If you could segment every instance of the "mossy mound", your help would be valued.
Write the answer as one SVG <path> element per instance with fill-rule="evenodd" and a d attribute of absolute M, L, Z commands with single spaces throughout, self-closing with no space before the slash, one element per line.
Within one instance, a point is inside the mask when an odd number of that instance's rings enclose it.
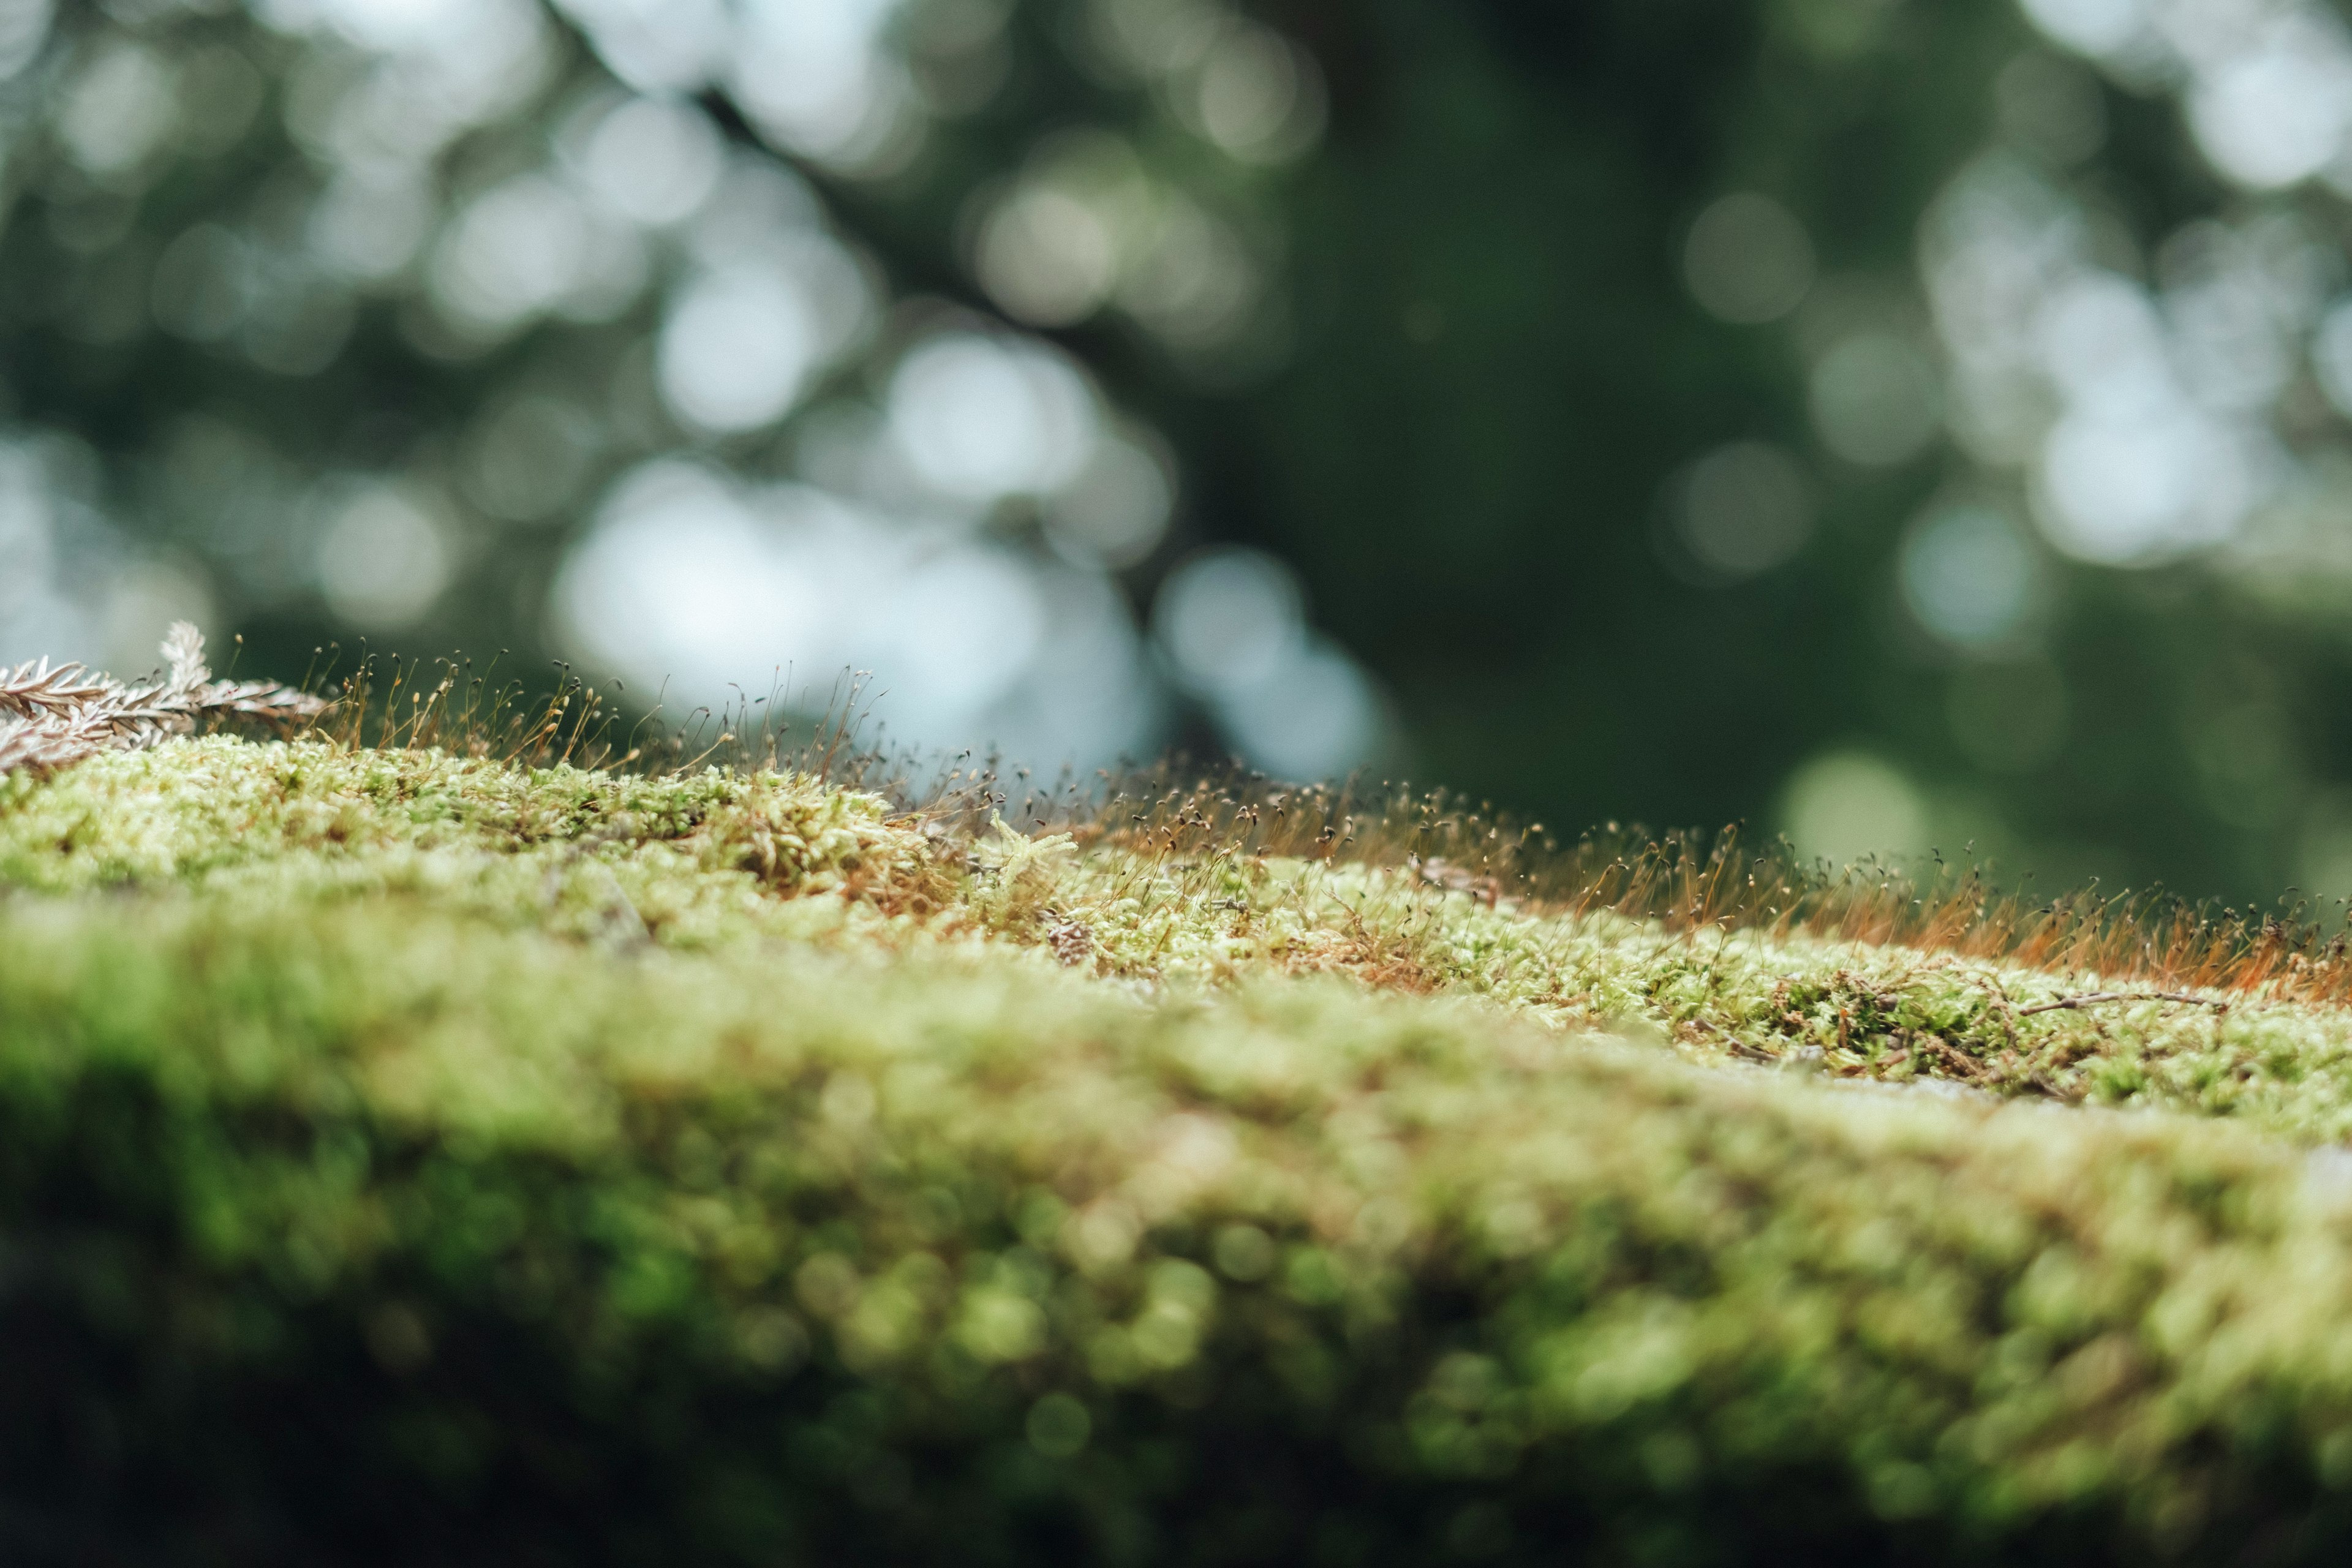
<path fill-rule="evenodd" d="M 1411 870 L 956 834 L 804 777 L 534 772 L 429 753 L 204 740 L 0 784 L 0 1537 L 22 1561 L 176 1563 L 1541 1562 L 2335 1560 L 2352 1543 L 2352 1184 L 2337 1150 L 2352 1019 L 2255 997 L 2043 1005 L 2129 986 L 1822 942 L 1675 937 L 1617 917 L 1548 918 Z"/>

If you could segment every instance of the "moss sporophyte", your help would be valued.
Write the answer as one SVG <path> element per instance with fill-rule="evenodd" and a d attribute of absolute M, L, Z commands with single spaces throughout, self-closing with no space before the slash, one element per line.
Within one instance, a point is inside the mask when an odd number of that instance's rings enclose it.
<path fill-rule="evenodd" d="M 921 799 L 858 786 L 856 767 L 584 768 L 537 718 L 504 752 L 462 731 L 238 737 L 111 725 L 103 742 L 0 779 L 0 1517 L 62 1561 L 1103 1562 L 1948 1560 L 2341 1560 L 2352 1516 L 2352 1021 L 2332 934 L 2138 900 L 2022 907 L 1973 882 L 1809 869 L 1717 842 L 1555 844 L 1432 798 L 1162 775 L 1026 791 L 961 773 Z"/>

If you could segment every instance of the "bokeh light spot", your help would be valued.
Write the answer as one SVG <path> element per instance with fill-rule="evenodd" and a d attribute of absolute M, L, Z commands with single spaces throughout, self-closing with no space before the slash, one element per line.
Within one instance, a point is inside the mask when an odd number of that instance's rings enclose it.
<path fill-rule="evenodd" d="M 2032 621 L 2042 592 L 2041 566 L 2030 544 L 2009 517 L 1987 506 L 1963 505 L 1932 512 L 1911 531 L 1901 553 L 1899 574 L 1906 603 L 1918 622 L 1938 639 L 1957 648 L 1972 651 L 1994 648 L 2015 640 Z"/>
<path fill-rule="evenodd" d="M 388 50 L 416 47 L 466 29 L 471 0 L 318 0 L 317 10 L 330 25 L 348 38 L 367 47 Z"/>
<path fill-rule="evenodd" d="M 581 169 L 591 191 L 614 212 L 650 227 L 669 226 L 692 216 L 715 190 L 724 167 L 722 141 L 707 115 L 690 104 L 640 97 L 625 101 L 603 115 L 588 136 L 581 154 Z"/>
<path fill-rule="evenodd" d="M 447 586 L 454 563 L 443 523 L 435 510 L 402 486 L 371 483 L 352 495 L 335 512 L 318 542 L 315 562 L 319 584 L 330 610 L 340 619 L 363 631 L 390 632 L 404 629 L 420 620 Z"/>
<path fill-rule="evenodd" d="M 591 239 L 587 216 L 572 195 L 541 174 L 515 176 L 478 196 L 452 225 L 436 253 L 429 276 L 435 300 L 454 325 L 485 333 L 506 331 L 532 315 L 552 309 L 573 286 Z"/>
<path fill-rule="evenodd" d="M 607 68 L 623 81 L 645 92 L 688 91 L 706 84 L 723 60 L 733 33 L 723 0 L 552 0 L 558 9 L 577 22 Z"/>
<path fill-rule="evenodd" d="M 982 226 L 976 259 L 979 279 L 991 297 L 1014 319 L 1036 326 L 1068 326 L 1092 315 L 1107 301 L 1117 276 L 1118 253 L 1115 237 L 1104 218 L 1076 195 L 1045 185 L 1024 185 L 996 205 Z"/>
<path fill-rule="evenodd" d="M 1089 387 L 1066 360 L 1040 344 L 959 331 L 933 338 L 910 353 L 894 374 L 887 398 L 887 417 L 893 437 L 918 477 L 944 496 L 983 504 L 1007 495 L 1054 491 L 1075 479 L 1092 457 L 1100 419 Z"/>
<path fill-rule="evenodd" d="M 1388 748 L 1386 709 L 1370 678 L 1344 650 L 1307 630 L 1302 591 L 1287 566 L 1257 551 L 1227 547 L 1202 552 L 1182 563 L 1162 583 L 1154 607 L 1154 626 L 1166 665 L 1180 686 L 1204 700 L 1225 738 L 1250 764 L 1287 779 L 1314 780 L 1337 776 L 1374 759 Z"/>
<path fill-rule="evenodd" d="M 1066 559 L 1115 569 L 1133 565 L 1149 556 L 1165 535 L 1175 500 L 1170 461 L 1131 439 L 1110 437 L 1099 441 L 1088 463 L 1071 481 L 1047 499 L 1045 515 L 1047 539 Z"/>
<path fill-rule="evenodd" d="M 1814 486 L 1796 458 L 1777 445 L 1745 440 L 1720 447 L 1694 463 L 1683 482 L 1677 520 L 1682 542 L 1695 560 L 1712 574 L 1733 579 L 1753 575 L 1790 559 L 1802 548 L 1812 532 L 1817 504 Z"/>
<path fill-rule="evenodd" d="M 1823 443 L 1839 457 L 1863 466 L 1887 467 L 1904 463 L 1918 454 L 1938 432 L 1941 416 L 1941 387 L 1934 367 L 1914 343 L 1892 333 L 1863 332 L 1848 337 L 1828 351 L 1814 367 L 1808 390 L 1811 411 Z"/>
<path fill-rule="evenodd" d="M 58 132 L 76 162 L 96 177 L 126 175 L 155 152 L 172 131 L 179 112 L 175 75 L 164 60 L 152 51 L 136 44 L 117 41 L 103 47 L 81 70 L 66 98 L 57 122 Z"/>
<path fill-rule="evenodd" d="M 1224 27 L 1199 68 L 1191 104 L 1198 132 L 1229 156 L 1249 163 L 1270 163 L 1295 158 L 1308 150 L 1321 132 L 1325 110 L 1322 82 L 1315 65 L 1277 33 L 1255 24 L 1235 23 Z"/>
<path fill-rule="evenodd" d="M 1165 77 L 1194 65 L 1214 47 L 1223 19 L 1211 0 L 1089 0 L 1088 18 L 1096 45 L 1114 62 L 1139 78 Z"/>
<path fill-rule="evenodd" d="M 1176 677 L 1185 688 L 1202 696 L 1234 692 L 1272 679 L 1303 647 L 1305 626 L 1302 594 L 1290 570 L 1272 557 L 1253 550 L 1229 548 L 1206 551 L 1180 565 L 1161 584 L 1154 607 L 1154 625 Z"/>
<path fill-rule="evenodd" d="M 1901 858 L 1927 850 L 1927 812 L 1918 791 L 1901 772 L 1879 757 L 1858 752 L 1836 752 L 1811 760 L 1794 773 L 1784 788 L 1780 816 L 1783 828 L 1801 854 L 1843 866 L 1869 857 Z"/>
<path fill-rule="evenodd" d="M 1158 203 L 1139 258 L 1122 274 L 1115 297 L 1121 307 L 1171 347 L 1193 355 L 1213 355 L 1247 334 L 1265 288 L 1259 264 L 1234 228 L 1181 195 L 1169 192 Z"/>
<path fill-rule="evenodd" d="M 1118 595 L 1098 574 L 1081 574 L 995 542 L 906 521 L 803 484 L 749 488 L 713 469 L 671 458 L 642 466 L 614 485 L 558 575 L 553 601 L 563 642 L 662 703 L 674 721 L 698 706 L 719 709 L 771 693 L 801 709 L 820 708 L 848 669 L 871 672 L 866 692 L 891 741 L 928 747 L 1002 744 L 1007 755 L 1051 765 L 1076 759 L 1096 764 L 1150 737 L 1155 721 L 1131 624 Z"/>
<path fill-rule="evenodd" d="M 198 569 L 175 562 L 150 558 L 131 561 L 109 577 L 99 618 L 98 634 L 107 668 L 124 673 L 150 669 L 156 662 L 156 627 L 184 620 L 210 632 L 216 627 L 217 605 L 208 582 Z"/>
<path fill-rule="evenodd" d="M 688 426 L 716 434 L 755 429 L 778 420 L 794 405 L 819 360 L 823 346 L 814 311 L 793 279 L 777 271 L 743 268 L 701 277 L 680 292 L 662 327 L 657 348 L 657 383 L 665 403 Z"/>
<path fill-rule="evenodd" d="M 1725 321 L 1758 325 L 1793 312 L 1810 290 L 1816 276 L 1813 247 L 1802 226 L 1785 207 L 1767 195 L 1750 192 L 1724 195 L 1702 212 L 1692 226 L 1684 251 L 1685 279 L 1701 305 Z"/>
<path fill-rule="evenodd" d="M 342 170 L 332 178 L 311 210 L 309 236 L 314 251 L 331 269 L 358 282 L 380 282 L 400 273 L 415 257 L 432 229 L 438 197 L 426 175 L 412 168 L 397 164 Z"/>
<path fill-rule="evenodd" d="M 2025 14 L 2046 34 L 2053 39 L 2086 54 L 2104 55 L 2119 50 L 2140 35 L 2146 21 L 2147 0 L 2021 0 Z"/>
<path fill-rule="evenodd" d="M 2343 150 L 2348 125 L 2352 125 L 2352 64 L 2307 37 L 2285 37 L 2235 57 L 2203 79 L 2189 97 L 2190 122 L 2200 146 L 2225 176 L 2257 190 L 2293 184 L 2319 172 Z"/>
<path fill-rule="evenodd" d="M 595 422 L 576 405 L 542 395 L 529 395 L 493 404 L 468 437 L 462 472 L 467 498 L 491 517 L 510 521 L 532 521 L 549 517 L 577 496 L 594 463 L 602 435 Z"/>
<path fill-rule="evenodd" d="M 2040 477 L 2038 517 L 2053 545 L 2080 560 L 2107 565 L 2142 564 L 2224 539 L 2236 531 L 2255 498 L 2259 478 L 2230 433 L 2191 411 L 2172 405 L 2138 416 L 2090 408 L 2066 416 L 2048 437 Z"/>
<path fill-rule="evenodd" d="M 0 0 L 0 81 L 4 81 L 24 70 L 40 52 L 46 41 L 54 9 L 54 0 Z"/>
<path fill-rule="evenodd" d="M 619 670 L 631 684 L 666 694 L 673 721 L 696 705 L 724 703 L 731 682 L 762 682 L 795 658 L 806 662 L 803 678 L 829 681 L 836 671 L 835 600 L 812 568 L 825 564 L 824 541 L 854 525 L 824 513 L 807 519 L 810 548 L 792 552 L 723 478 L 691 463 L 664 459 L 635 469 L 609 490 L 594 524 L 565 559 L 552 599 L 568 644 L 600 668 Z M 844 594 L 864 585 L 852 581 L 839 584 Z"/>
<path fill-rule="evenodd" d="M 735 37 L 737 52 L 730 79 L 735 100 L 761 132 L 784 148 L 819 161 L 854 170 L 884 155 L 912 108 L 912 95 L 902 64 L 883 47 L 881 34 L 898 10 L 898 0 L 751 0 Z"/>
<path fill-rule="evenodd" d="M 1380 700 L 1366 673 L 1342 649 L 1318 638 L 1310 642 L 1270 678 L 1227 692 L 1214 704 L 1214 711 L 1229 738 L 1246 761 L 1279 777 L 1312 781 L 1338 777 L 1373 760 L 1381 748 L 1383 717 Z"/>

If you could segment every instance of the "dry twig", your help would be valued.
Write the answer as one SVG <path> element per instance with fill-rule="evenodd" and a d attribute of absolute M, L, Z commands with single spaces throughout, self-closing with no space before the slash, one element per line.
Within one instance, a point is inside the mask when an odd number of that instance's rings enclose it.
<path fill-rule="evenodd" d="M 2086 994 L 2017 1009 L 2016 1014 L 2020 1017 L 2060 1010 L 2080 1010 L 2090 1005 L 2147 1001 L 2155 1001 L 2210 1007 L 2221 1013 L 2229 1010 L 2229 1003 L 2181 993 L 2152 992 L 2116 992 Z"/>

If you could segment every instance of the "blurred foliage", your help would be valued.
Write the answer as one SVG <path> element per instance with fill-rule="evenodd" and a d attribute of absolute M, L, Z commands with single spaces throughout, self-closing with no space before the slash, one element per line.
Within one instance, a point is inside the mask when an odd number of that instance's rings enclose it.
<path fill-rule="evenodd" d="M 1906 8 L 1895 36 L 1823 60 L 1781 11 L 1744 4 L 1559 8 L 1503 5 L 1387 8 L 1386 26 L 1360 33 L 1367 73 L 1350 115 L 1343 87 L 1332 152 L 1307 181 L 1297 285 L 1314 318 L 1306 347 L 1268 399 L 1277 412 L 1250 479 L 1262 499 L 1234 504 L 1290 549 L 1344 634 L 1397 682 L 1431 775 L 1574 820 L 1615 816 L 1676 824 L 1764 816 L 1770 785 L 1825 741 L 1882 728 L 1914 695 L 1879 692 L 1886 629 L 1869 612 L 1888 571 L 1892 517 L 1917 502 L 1932 479 L 1912 472 L 1853 484 L 1833 498 L 1830 539 L 1798 568 L 1734 588 L 1694 589 L 1661 563 L 1654 536 L 1666 477 L 1717 441 L 1806 441 L 1800 365 L 1784 341 L 1712 321 L 1693 306 L 1675 265 L 1678 237 L 1718 191 L 1769 183 L 1811 224 L 1829 267 L 1885 275 L 1904 268 L 1916 211 L 1979 132 L 1983 77 L 2017 34 L 1997 7 Z"/>
<path fill-rule="evenodd" d="M 2164 879 L 2192 893 L 2265 900 L 2293 880 L 2324 900 L 2352 888 L 2341 491 L 2306 488 L 2295 540 L 2259 549 L 2084 563 L 1999 521 L 1957 542 L 2008 550 L 2035 607 L 1999 637 L 1930 636 L 1906 595 L 1919 550 L 1926 514 L 1958 495 L 2021 517 L 2026 486 L 1941 437 L 1858 461 L 1822 438 L 1823 365 L 1857 335 L 1942 367 L 1921 279 L 1923 222 L 1974 157 L 2002 147 L 2084 211 L 2092 253 L 2126 276 L 2161 274 L 2160 243 L 2189 223 L 2287 213 L 2334 247 L 2341 202 L 2321 184 L 2256 190 L 2217 174 L 2184 125 L 2174 77 L 2118 54 L 2103 78 L 2004 5 L 1935 6 L 1916 0 L 1286 1 L 1252 11 L 1302 51 L 1320 138 L 1243 156 L 1205 129 L 1181 30 L 1221 7 L 1103 0 L 908 0 L 881 37 L 904 113 L 879 142 L 818 145 L 748 68 L 677 76 L 740 156 L 798 170 L 864 278 L 866 318 L 787 419 L 714 433 L 665 407 L 652 336 L 711 244 L 661 226 L 584 233 L 596 266 L 495 328 L 453 321 L 433 282 L 453 241 L 420 229 L 406 258 L 374 278 L 318 266 L 336 214 L 399 229 L 404 203 L 451 215 L 542 167 L 574 166 L 629 8 L 575 3 L 504 23 L 433 125 L 370 123 L 357 84 L 394 75 L 362 35 L 428 5 L 110 4 L 58 11 L 47 47 L 0 88 L 8 214 L 0 237 L 0 395 L 20 431 L 78 437 L 51 454 L 51 488 L 111 521 L 79 536 L 88 574 L 160 571 L 119 613 L 139 620 L 194 582 L 254 674 L 300 676 L 319 647 L 364 631 L 321 593 L 314 557 L 359 477 L 397 475 L 445 509 L 447 591 L 373 644 L 415 653 L 514 647 L 519 672 L 577 647 L 547 616 L 551 584 L 608 482 L 666 453 L 705 452 L 749 477 L 811 475 L 845 416 L 882 397 L 891 364 L 937 323 L 1020 318 L 1087 367 L 1113 408 L 1175 454 L 1174 525 L 1148 556 L 1101 560 L 1147 621 L 1159 584 L 1204 544 L 1254 545 L 1290 563 L 1319 625 L 1379 679 L 1397 743 L 1369 754 L 1554 820 L 1789 826 L 1809 848 L 1975 851 L 2051 883 Z M 1252 282 L 1207 326 L 1149 266 L 1078 306 L 990 272 L 983 252 L 1010 193 L 1101 176 L 1105 157 Z M 1686 264 L 1696 225 L 1727 192 L 1762 192 L 1799 223 L 1819 279 L 1793 313 L 1741 324 L 1701 308 Z M 1788 549 L 1727 574 L 1691 561 L 1676 522 L 1707 457 L 1735 447 L 1794 477 Z M 101 67 L 162 84 L 180 110 L 166 136 L 109 163 L 103 109 L 72 107 Z M 2279 423 L 2316 473 L 2341 428 L 2301 368 Z M 1172 728 L 1142 720 L 1112 738 L 1251 749 L 1209 704 L 1182 698 Z M 366 184 L 352 139 L 400 139 L 424 182 Z M 990 535 L 1045 557 L 1038 505 L 1016 498 L 988 511 Z M 181 289 L 205 246 L 238 256 L 235 300 Z M 529 504 L 505 504 L 482 454 L 505 441 L 540 485 Z M 685 38 L 717 5 L 676 7 L 646 37 Z M 47 6 L 12 0 L 0 25 L 37 39 Z"/>

